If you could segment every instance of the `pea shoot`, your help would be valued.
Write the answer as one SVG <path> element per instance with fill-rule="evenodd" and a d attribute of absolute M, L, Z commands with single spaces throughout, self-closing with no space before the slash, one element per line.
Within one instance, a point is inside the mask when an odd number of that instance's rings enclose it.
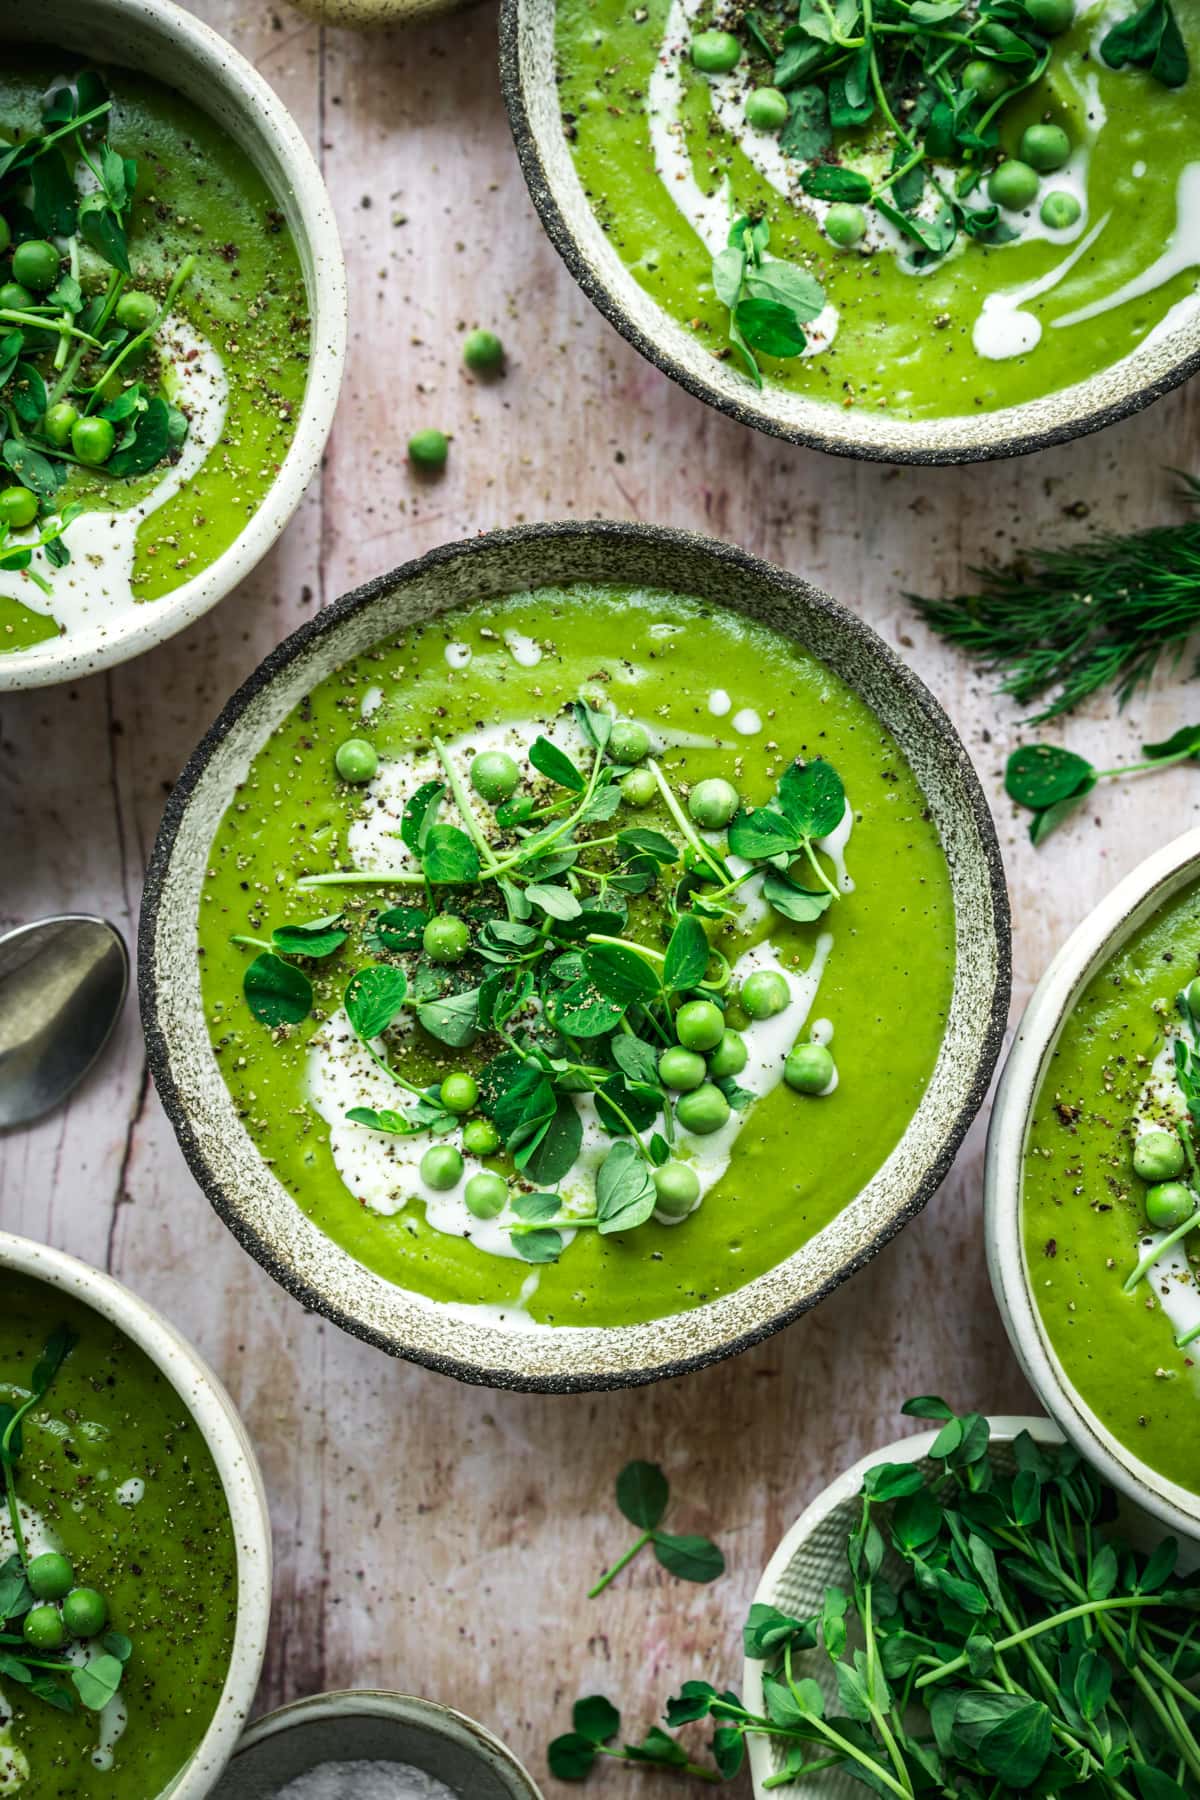
<path fill-rule="evenodd" d="M 641 1533 L 634 1543 L 603 1573 L 589 1591 L 588 1598 L 596 1598 L 641 1551 L 651 1546 L 660 1565 L 680 1579 L 703 1584 L 716 1580 L 725 1570 L 725 1559 L 718 1546 L 705 1537 L 693 1535 L 677 1536 L 660 1529 L 670 1501 L 670 1485 L 660 1465 L 638 1460 L 623 1467 L 617 1478 L 615 1492 L 618 1509 Z"/>

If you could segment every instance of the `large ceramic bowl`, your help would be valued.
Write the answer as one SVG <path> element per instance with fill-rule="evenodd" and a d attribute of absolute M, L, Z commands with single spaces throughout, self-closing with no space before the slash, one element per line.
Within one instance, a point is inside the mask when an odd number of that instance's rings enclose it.
<path fill-rule="evenodd" d="M 376 1690 L 332 1692 L 295 1702 L 257 1721 L 246 1734 L 211 1800 L 274 1800 L 281 1787 L 325 1763 L 390 1762 L 414 1768 L 447 1787 L 462 1800 L 541 1800 L 537 1787 L 510 1750 L 487 1729 L 457 1711 L 428 1700 Z"/>
<path fill-rule="evenodd" d="M 345 269 L 337 228 L 323 179 L 298 127 L 263 77 L 225 40 L 182 7 L 155 0 L 41 0 L 38 5 L 0 7 L 0 42 L 50 43 L 99 63 L 132 68 L 171 86 L 203 110 L 235 140 L 265 180 L 292 233 L 300 260 L 312 322 L 308 380 L 292 443 L 263 502 L 232 545 L 198 575 L 155 601 L 135 605 L 104 623 L 0 657 L 0 691 L 41 686 L 86 675 L 121 662 L 165 640 L 200 617 L 247 575 L 281 535 L 319 464 L 332 423 L 345 360 L 347 317 Z"/>
<path fill-rule="evenodd" d="M 1093 976 L 1158 908 L 1200 877 L 1200 830 L 1193 829 L 1145 860 L 1086 917 L 1050 964 L 1034 992 L 1020 1024 L 999 1085 L 988 1137 L 985 1197 L 985 1228 L 990 1280 L 1010 1339 L 1027 1377 L 1049 1413 L 1075 1445 L 1114 1487 L 1178 1532 L 1200 1538 L 1200 1497 L 1164 1478 L 1134 1456 L 1088 1406 L 1069 1379 L 1045 1331 L 1031 1295 L 1031 1276 L 1025 1257 L 1021 1217 L 1022 1170 L 1030 1120 L 1042 1079 L 1076 1000 Z"/>
<path fill-rule="evenodd" d="M 215 1714 L 194 1755 L 167 1790 L 172 1800 L 204 1800 L 238 1743 L 250 1713 L 263 1662 L 270 1616 L 272 1555 L 268 1507 L 254 1451 L 229 1396 L 199 1355 L 156 1311 L 114 1279 L 61 1252 L 17 1236 L 0 1232 L 0 1292 L 6 1274 L 21 1274 L 55 1287 L 109 1321 L 157 1366 L 183 1402 L 203 1436 L 216 1467 L 230 1515 L 236 1543 L 238 1592 L 235 1636 L 229 1668 Z"/>
<path fill-rule="evenodd" d="M 531 526 L 445 547 L 341 599 L 283 643 L 237 693 L 196 751 L 172 793 L 149 867 L 140 934 L 140 992 L 150 1060 L 157 1086 L 193 1171 L 229 1227 L 274 1276 L 307 1304 L 378 1346 L 461 1377 L 496 1385 L 563 1391 L 631 1384 L 679 1373 L 742 1349 L 791 1321 L 863 1264 L 922 1207 L 942 1179 L 985 1092 L 1001 1044 L 1009 987 L 1009 920 L 1003 873 L 990 815 L 964 748 L 934 698 L 867 625 L 808 584 L 726 545 L 688 534 L 615 524 Z M 800 1251 L 738 1291 L 692 1311 L 638 1327 L 522 1330 L 464 1319 L 371 1273 L 323 1235 L 278 1182 L 238 1117 L 207 1037 L 197 958 L 197 915 L 214 832 L 253 756 L 296 704 L 336 666 L 453 605 L 574 581 L 672 589 L 742 611 L 796 640 L 863 696 L 894 735 L 916 774 L 948 855 L 956 919 L 957 968 L 947 1032 L 926 1093 L 902 1140 L 853 1203 Z"/>
<path fill-rule="evenodd" d="M 1145 407 L 1200 369 L 1200 312 L 1170 332 L 1158 333 L 1116 367 L 1035 401 L 991 412 L 915 422 L 812 400 L 774 385 L 757 392 L 732 363 L 715 359 L 701 338 L 667 314 L 639 285 L 601 226 L 583 188 L 563 129 L 555 41 L 556 0 L 502 0 L 500 62 L 503 92 L 525 181 L 551 241 L 587 297 L 641 354 L 692 394 L 748 426 L 829 452 L 867 459 L 924 464 L 963 463 L 1031 452 L 1084 435 Z"/>

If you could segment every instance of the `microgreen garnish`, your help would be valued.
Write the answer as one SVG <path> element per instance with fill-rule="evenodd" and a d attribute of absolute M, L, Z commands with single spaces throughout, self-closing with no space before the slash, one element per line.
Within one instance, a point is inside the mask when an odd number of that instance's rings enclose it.
<path fill-rule="evenodd" d="M 23 1423 L 45 1398 L 79 1339 L 64 1323 L 51 1332 L 31 1372 L 27 1397 L 18 1405 L 0 1401 L 0 1462 L 14 1552 L 0 1565 L 0 1676 L 19 1684 L 24 1692 L 63 1712 L 73 1712 L 76 1700 L 88 1711 L 101 1712 L 119 1688 L 133 1647 L 125 1635 L 104 1628 L 108 1611 L 102 1597 L 92 1590 L 75 1588 L 72 1566 L 58 1553 L 30 1558 L 20 1511 L 17 1482 L 23 1450 Z M 86 1663 L 78 1664 L 61 1654 L 68 1638 L 90 1635 L 96 1640 Z M 78 1624 L 91 1613 L 96 1623 Z"/>
<path fill-rule="evenodd" d="M 670 1500 L 669 1481 L 659 1465 L 636 1460 L 625 1466 L 616 1479 L 616 1502 L 623 1516 L 639 1529 L 640 1534 L 630 1548 L 609 1567 L 589 1591 L 588 1598 L 595 1598 L 646 1546 L 652 1546 L 657 1559 L 664 1568 L 681 1579 L 697 1583 L 709 1583 L 724 1573 L 725 1559 L 718 1546 L 702 1536 L 674 1535 L 659 1529 Z"/>
<path fill-rule="evenodd" d="M 1168 767 L 1200 756 L 1200 727 L 1184 726 L 1162 742 L 1142 745 L 1143 761 L 1107 769 L 1096 769 L 1086 758 L 1065 749 L 1048 745 L 1024 745 L 1011 754 L 1006 767 L 1005 789 L 1010 798 L 1034 813 L 1029 829 L 1031 841 L 1038 845 L 1062 823 L 1101 781 L 1118 779 Z"/>
<path fill-rule="evenodd" d="M 612 1741 L 620 1730 L 620 1714 L 610 1701 L 597 1694 L 577 1700 L 572 1712 L 572 1731 L 553 1740 L 547 1750 L 550 1772 L 562 1780 L 579 1781 L 587 1777 L 598 1756 L 649 1765 L 710 1781 L 721 1779 L 718 1771 L 693 1763 L 677 1741 L 657 1726 L 651 1727 L 639 1744 L 613 1748 Z"/>
<path fill-rule="evenodd" d="M 1171 5 L 1171 0 L 1146 0 L 1145 4 L 1110 29 L 1101 41 L 1100 55 L 1110 68 L 1121 69 L 1130 65 L 1144 69 L 1168 88 L 1179 88 L 1187 82 L 1189 71 L 1188 53 Z"/>
<path fill-rule="evenodd" d="M 962 1800 L 995 1800 L 1002 1794 L 1103 1796 L 1113 1800 L 1186 1800 L 1200 1781 L 1194 1678 L 1200 1670 L 1200 1579 L 1177 1575 L 1178 1544 L 1166 1537 L 1146 1556 L 1120 1539 L 1115 1496 L 1071 1446 L 1044 1447 L 1022 1431 L 1008 1452 L 992 1455 L 988 1422 L 978 1414 L 955 1415 L 943 1400 L 923 1396 L 902 1409 L 937 1426 L 928 1473 L 915 1463 L 879 1464 L 868 1472 L 846 1548 L 846 1581 L 827 1588 L 820 1609 L 802 1617 L 756 1602 L 742 1634 L 745 1656 L 763 1663 L 763 1712 L 751 1712 L 735 1694 L 702 1680 L 687 1680 L 664 1712 L 670 1729 L 711 1717 L 715 1769 L 693 1764 L 665 1732 L 650 1758 L 624 1752 L 624 1761 L 655 1760 L 711 1780 L 738 1774 L 748 1735 L 772 1737 L 785 1752 L 782 1766 L 764 1785 L 800 1784 L 819 1771 L 836 1770 L 895 1800 L 936 1793 Z M 592 1696 L 576 1709 L 573 1731 L 550 1745 L 551 1768 L 562 1779 L 583 1780 L 616 1734 L 620 1719 L 611 1703 Z"/>
<path fill-rule="evenodd" d="M 1175 997 L 1184 1030 L 1174 1039 L 1172 1072 L 1183 1106 L 1177 1125 L 1179 1182 L 1172 1180 L 1166 1188 L 1151 1186 L 1147 1195 L 1147 1209 L 1150 1213 L 1155 1193 L 1166 1193 L 1171 1201 L 1179 1199 L 1181 1216 L 1176 1216 L 1172 1205 L 1165 1220 L 1158 1221 L 1166 1229 L 1140 1257 L 1123 1286 L 1123 1293 L 1132 1294 L 1165 1254 L 1200 1226 L 1200 1069 L 1200 1022 L 1195 1003 L 1200 997 L 1193 982 Z M 1200 1326 L 1176 1335 L 1176 1347 L 1183 1348 L 1200 1336 Z"/>
<path fill-rule="evenodd" d="M 769 239 L 769 227 L 765 219 L 740 218 L 731 225 L 727 246 L 715 258 L 711 269 L 714 292 L 730 313 L 729 336 L 756 387 L 762 387 L 762 377 L 754 352 L 789 359 L 803 353 L 809 341 L 805 327 L 821 313 L 825 304 L 824 290 L 811 274 L 782 260 L 763 258 Z"/>

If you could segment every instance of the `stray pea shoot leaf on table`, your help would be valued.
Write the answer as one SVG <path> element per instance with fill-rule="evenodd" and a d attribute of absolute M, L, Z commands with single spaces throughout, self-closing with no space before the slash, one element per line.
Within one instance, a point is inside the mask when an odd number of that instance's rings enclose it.
<path fill-rule="evenodd" d="M 702 1584 L 710 1583 L 724 1572 L 725 1562 L 720 1548 L 706 1538 L 690 1535 L 678 1536 L 663 1532 L 659 1529 L 670 1499 L 669 1483 L 660 1465 L 636 1461 L 625 1466 L 616 1480 L 616 1497 L 619 1510 L 642 1533 L 632 1547 L 602 1575 L 589 1592 L 589 1599 L 598 1595 L 643 1548 L 651 1544 L 661 1565 L 681 1579 Z"/>
<path fill-rule="evenodd" d="M 605 1696 L 591 1695 L 576 1701 L 572 1714 L 573 1730 L 552 1741 L 546 1753 L 550 1770 L 560 1780 L 577 1782 L 585 1779 L 599 1757 L 667 1768 L 708 1780 L 717 1778 L 714 1771 L 691 1763 L 683 1748 L 658 1726 L 652 1726 L 640 1744 L 627 1744 L 619 1749 L 607 1748 L 620 1731 L 621 1719 L 618 1711 Z"/>
<path fill-rule="evenodd" d="M 1086 758 L 1060 747 L 1048 745 L 1024 745 L 1011 753 L 1006 767 L 1005 789 L 1010 798 L 1033 812 L 1029 837 L 1036 846 L 1061 824 L 1102 780 L 1119 779 L 1200 757 L 1200 727 L 1184 726 L 1160 743 L 1142 745 L 1144 761 L 1106 770 L 1097 770 Z"/>

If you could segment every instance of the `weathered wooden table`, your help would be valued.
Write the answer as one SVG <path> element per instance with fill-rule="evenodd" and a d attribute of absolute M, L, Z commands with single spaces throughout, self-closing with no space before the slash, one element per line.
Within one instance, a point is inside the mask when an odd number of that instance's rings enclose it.
<path fill-rule="evenodd" d="M 862 613 L 918 668 L 961 727 L 998 816 L 1013 898 L 1018 1007 L 1054 949 L 1096 900 L 1154 846 L 1196 822 L 1200 784 L 1190 767 L 1100 792 L 1092 809 L 1035 854 L 999 785 L 1018 715 L 918 624 L 901 594 L 958 583 L 970 561 L 1020 541 L 1173 517 L 1165 464 L 1200 466 L 1200 383 L 1108 433 L 1048 455 L 958 472 L 863 467 L 781 445 L 742 429 L 684 395 L 627 347 L 581 296 L 543 236 L 516 166 L 498 90 L 492 6 L 406 32 L 366 38 L 317 29 L 287 7 L 204 0 L 198 9 L 261 69 L 293 111 L 321 161 L 340 220 L 352 283 L 351 352 L 342 403 L 322 474 L 274 555 L 199 626 L 139 661 L 81 684 L 0 700 L 4 925 L 68 907 L 106 912 L 134 941 L 144 865 L 167 790 L 204 726 L 266 651 L 332 597 L 438 543 L 522 520 L 612 515 L 691 527 L 733 540 L 810 578 Z M 682 1677 L 740 1678 L 739 1626 L 760 1570 L 785 1526 L 833 1473 L 898 1432 L 901 1400 L 928 1390 L 987 1411 L 1030 1409 L 990 1297 L 981 1242 L 982 1121 L 929 1209 L 864 1272 L 808 1317 L 758 1350 L 684 1381 L 624 1394 L 558 1399 L 477 1391 L 387 1359 L 302 1311 L 234 1243 L 191 1180 L 149 1082 L 135 1007 L 129 1005 L 114 1049 L 69 1107 L 0 1148 L 0 1222 L 107 1268 L 163 1309 L 197 1344 L 227 1382 L 259 1449 L 272 1504 L 278 1557 L 276 1608 L 261 1705 L 337 1685 L 384 1685 L 452 1702 L 497 1728 L 547 1783 L 543 1750 L 580 1692 L 607 1691 L 639 1735 Z M 583 1599 L 591 1578 L 628 1538 L 610 1500 L 616 1469 L 634 1455 L 662 1461 L 677 1492 L 676 1528 L 707 1530 L 727 1549 L 729 1573 L 707 1589 L 675 1583 L 643 1558 L 597 1602 Z M 1066 741 L 1109 764 L 1200 713 L 1183 666 L 1119 718 L 1103 705 L 1065 727 Z M 461 370 L 460 333 L 475 323 L 498 328 L 511 354 L 507 380 L 485 388 Z M 403 443 L 422 424 L 456 434 L 446 478 L 431 486 L 409 476 Z M 679 1790 L 670 1777 L 610 1767 L 592 1780 L 652 1800 Z"/>

